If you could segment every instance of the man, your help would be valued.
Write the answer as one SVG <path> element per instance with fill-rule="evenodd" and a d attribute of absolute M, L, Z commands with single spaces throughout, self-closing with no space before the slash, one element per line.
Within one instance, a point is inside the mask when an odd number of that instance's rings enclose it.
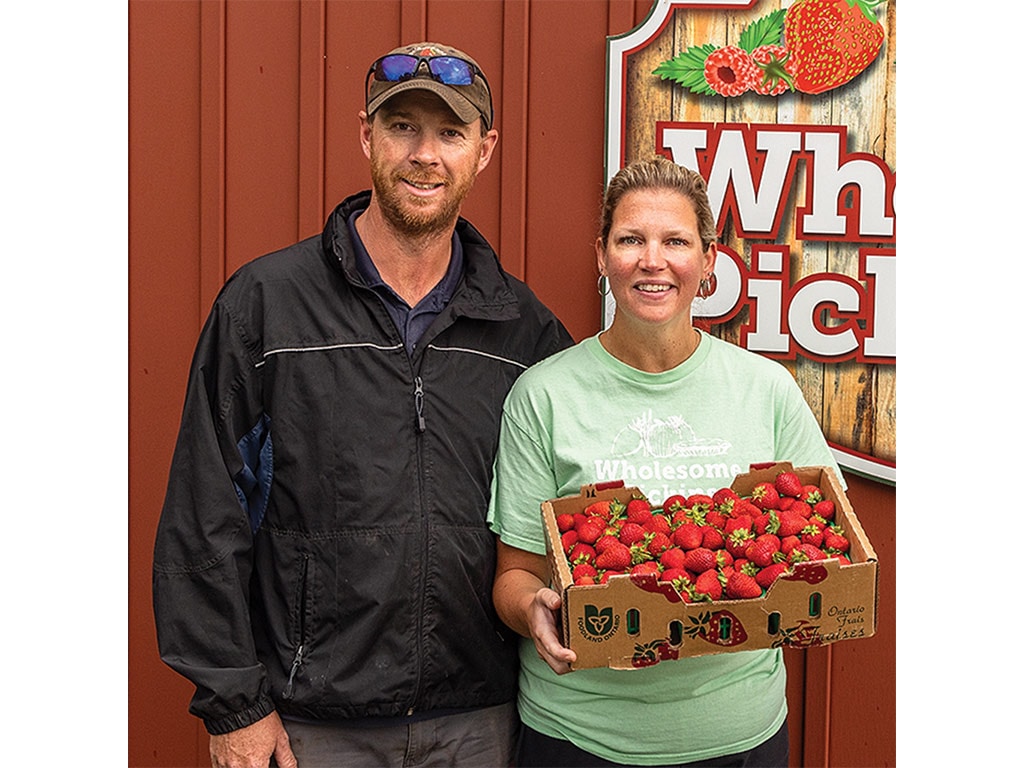
<path fill-rule="evenodd" d="M 371 167 L 372 190 L 348 198 L 333 211 L 322 234 L 242 266 L 219 294 L 197 344 L 155 548 L 154 603 L 161 657 L 197 686 L 190 708 L 208 728 L 213 766 L 322 765 L 509 765 L 515 730 L 516 638 L 497 618 L 491 600 L 495 545 L 485 520 L 502 399 L 525 367 L 573 343 L 565 328 L 523 283 L 503 271 L 492 248 L 458 212 L 477 174 L 489 164 L 497 141 L 489 85 L 478 65 L 465 52 L 424 42 L 397 49 L 375 61 L 367 75 L 366 109 L 359 113 L 361 145 Z"/>

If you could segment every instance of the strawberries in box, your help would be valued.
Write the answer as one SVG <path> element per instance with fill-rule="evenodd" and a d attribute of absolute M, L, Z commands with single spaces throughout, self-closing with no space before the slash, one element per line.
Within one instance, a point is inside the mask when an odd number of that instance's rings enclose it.
<path fill-rule="evenodd" d="M 732 651 L 782 647 L 808 647 L 874 635 L 877 595 L 877 557 L 831 467 L 798 467 L 782 462 L 754 467 L 712 496 L 672 497 L 653 509 L 642 490 L 619 482 L 583 486 L 579 495 L 548 500 L 542 506 L 552 587 L 563 595 L 562 642 L 577 653 L 574 669 L 601 667 L 632 669 L 674 659 Z"/>

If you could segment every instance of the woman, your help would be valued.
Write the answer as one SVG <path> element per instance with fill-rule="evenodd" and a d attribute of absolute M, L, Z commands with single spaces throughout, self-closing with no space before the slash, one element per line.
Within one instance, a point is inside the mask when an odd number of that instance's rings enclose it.
<path fill-rule="evenodd" d="M 656 503 L 673 494 L 713 493 L 756 462 L 787 460 L 797 466 L 836 465 L 822 433 L 793 378 L 782 365 L 694 329 L 690 309 L 696 295 L 708 295 L 716 258 L 715 224 L 701 176 L 660 157 L 628 165 L 611 180 L 604 198 L 600 236 L 595 245 L 598 269 L 615 299 L 615 318 L 608 329 L 534 366 L 518 379 L 506 400 L 488 518 L 499 539 L 494 596 L 500 617 L 522 636 L 519 706 L 523 729 L 516 766 L 672 765 L 676 764 L 788 766 L 786 678 L 781 649 L 735 652 L 672 661 L 637 670 L 588 669 L 568 672 L 576 654 L 561 645 L 557 627 L 560 596 L 549 588 L 540 506 L 544 500 L 577 493 L 583 484 L 618 479 L 651 478 L 635 482 Z"/>

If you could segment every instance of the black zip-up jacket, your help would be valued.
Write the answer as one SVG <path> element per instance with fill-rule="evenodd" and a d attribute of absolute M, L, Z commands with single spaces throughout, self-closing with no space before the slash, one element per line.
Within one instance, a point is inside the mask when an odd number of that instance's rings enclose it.
<path fill-rule="evenodd" d="M 422 337 L 411 358 L 381 299 L 365 286 L 357 271 L 346 220 L 370 201 L 367 191 L 341 202 L 320 235 L 255 260 L 235 272 L 220 292 L 197 344 L 155 546 L 153 586 L 159 649 L 163 660 L 197 686 L 190 708 L 215 735 L 247 726 L 276 709 L 284 716 L 318 719 L 385 717 L 493 705 L 513 700 L 516 681 L 516 637 L 498 620 L 491 601 L 496 546 L 485 520 L 502 404 L 510 385 L 527 366 L 573 343 L 567 331 L 525 284 L 504 272 L 486 240 L 464 219 L 456 225 L 464 249 L 465 275 L 453 298 Z"/>

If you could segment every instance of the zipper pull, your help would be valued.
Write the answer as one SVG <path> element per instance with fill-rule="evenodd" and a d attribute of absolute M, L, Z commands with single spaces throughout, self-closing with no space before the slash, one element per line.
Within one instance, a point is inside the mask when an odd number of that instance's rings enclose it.
<path fill-rule="evenodd" d="M 423 414 L 423 400 L 424 396 L 423 383 L 421 378 L 418 375 L 415 380 L 415 390 L 414 394 L 417 423 L 417 431 L 421 433 L 425 432 L 425 420 Z"/>
<path fill-rule="evenodd" d="M 284 698 L 289 699 L 292 697 L 294 686 L 294 679 L 298 669 L 302 662 L 304 650 L 304 645 L 300 644 L 297 649 L 291 668 L 287 683 L 282 694 Z"/>

